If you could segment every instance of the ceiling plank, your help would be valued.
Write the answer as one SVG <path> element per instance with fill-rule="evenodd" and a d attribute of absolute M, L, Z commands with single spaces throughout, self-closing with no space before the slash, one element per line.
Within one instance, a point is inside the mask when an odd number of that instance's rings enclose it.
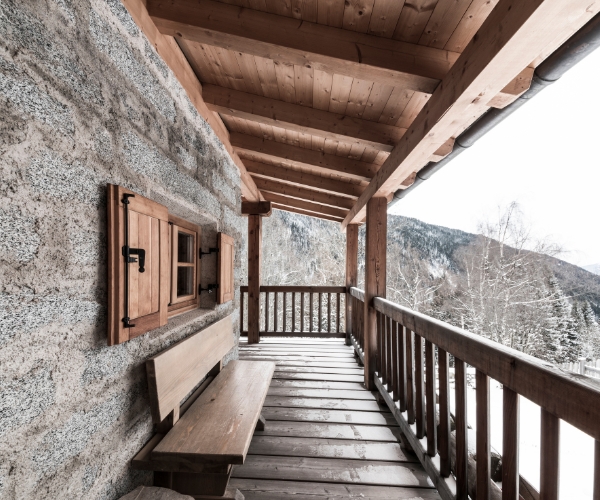
<path fill-rule="evenodd" d="M 352 199 L 332 194 L 301 187 L 273 180 L 255 176 L 254 180 L 259 189 L 263 192 L 269 192 L 303 200 L 314 202 L 337 208 L 351 209 L 355 202 Z"/>
<path fill-rule="evenodd" d="M 409 174 L 420 169 L 437 149 L 451 137 L 455 137 L 486 111 L 490 98 L 496 95 L 563 31 L 568 32 L 590 20 L 600 9 L 600 1 L 578 0 L 500 0 L 453 67 L 416 118 L 343 222 L 342 226 L 363 220 L 367 201 L 375 195 L 389 196 Z"/>
<path fill-rule="evenodd" d="M 262 163 L 252 160 L 246 159 L 245 166 L 254 179 L 257 175 L 296 184 L 301 186 L 313 188 L 346 196 L 357 199 L 364 189 L 364 186 L 349 183 L 327 177 L 306 173 L 302 171 L 290 169 L 283 166 L 278 166 Z"/>
<path fill-rule="evenodd" d="M 194 0 L 147 0 L 148 9 L 155 23 L 162 33 L 267 58 L 283 63 L 309 67 L 332 74 L 336 74 L 403 87 L 421 92 L 432 93 L 459 55 L 444 49 L 434 48 L 342 29 L 269 13 L 248 9 L 211 0 L 198 1 Z"/>
<path fill-rule="evenodd" d="M 334 221 L 335 222 L 339 223 L 343 220 L 337 217 L 321 214 L 303 210 L 286 205 L 276 204 L 272 204 L 273 209 L 276 209 L 293 213 L 295 213 L 311 217 Z"/>
<path fill-rule="evenodd" d="M 222 87 L 207 84 L 203 86 L 203 96 L 208 108 L 221 114 L 237 117 L 271 126 L 275 126 L 302 133 L 319 136 L 328 139 L 364 145 L 383 151 L 391 151 L 403 135 L 406 129 L 385 124 L 372 122 L 339 114 L 298 105 L 242 92 Z"/>
<path fill-rule="evenodd" d="M 340 209 L 317 203 L 310 202 L 273 193 L 265 192 L 264 196 L 266 200 L 275 203 L 304 210 L 310 212 L 333 216 L 343 220 L 347 214 L 347 210 Z"/>
<path fill-rule="evenodd" d="M 254 136 L 233 132 L 229 135 L 231 143 L 235 150 L 243 157 L 245 152 L 251 152 L 273 160 L 279 160 L 283 159 L 308 165 L 339 173 L 351 178 L 363 181 L 369 181 L 376 173 L 380 167 L 376 164 L 364 162 L 322 152 L 267 140 Z"/>

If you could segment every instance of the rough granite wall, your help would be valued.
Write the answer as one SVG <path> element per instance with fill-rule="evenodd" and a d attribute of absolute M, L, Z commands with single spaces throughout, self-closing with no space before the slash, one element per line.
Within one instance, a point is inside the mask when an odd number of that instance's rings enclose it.
<path fill-rule="evenodd" d="M 148 357 L 239 308 L 239 292 L 234 303 L 216 307 L 213 295 L 203 298 L 202 309 L 171 319 L 168 325 L 117 347 L 106 347 L 107 266 L 106 183 L 120 184 L 168 206 L 172 213 L 203 225 L 202 247 L 216 246 L 216 231 L 224 231 L 236 239 L 236 287 L 245 275 L 245 224 L 238 207 L 240 176 L 217 137 L 198 114 L 180 86 L 118 0 L 0 0 L 0 350 L 0 499 L 114 499 L 141 484 L 150 484 L 151 474 L 129 470 L 128 462 L 151 436 L 152 427 L 148 404 L 144 362 Z M 203 260 L 203 283 L 215 281 L 214 256 Z"/>

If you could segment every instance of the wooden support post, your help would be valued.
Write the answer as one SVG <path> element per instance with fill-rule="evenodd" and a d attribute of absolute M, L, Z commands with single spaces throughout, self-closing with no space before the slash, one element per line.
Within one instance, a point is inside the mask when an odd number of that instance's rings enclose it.
<path fill-rule="evenodd" d="M 383 197 L 372 197 L 367 204 L 366 227 L 365 289 L 364 314 L 364 360 L 365 384 L 368 390 L 375 390 L 375 374 L 378 349 L 377 340 L 377 324 L 376 312 L 373 306 L 373 297 L 386 297 L 386 256 L 387 234 L 387 199 Z"/>
<path fill-rule="evenodd" d="M 262 217 L 259 215 L 249 215 L 248 220 L 248 344 L 259 343 L 260 297 L 261 275 L 262 224 Z"/>
<path fill-rule="evenodd" d="M 559 480 L 560 472 L 559 465 L 560 443 L 560 419 L 543 408 L 541 410 L 541 435 L 540 458 L 541 463 L 540 480 L 540 498 L 544 500 L 557 500 L 559 497 Z"/>
<path fill-rule="evenodd" d="M 346 230 L 346 309 L 345 313 L 346 333 L 346 345 L 351 345 L 350 335 L 356 332 L 352 332 L 352 305 L 353 301 L 350 295 L 349 291 L 351 287 L 356 287 L 358 283 L 357 275 L 358 269 L 358 238 L 359 226 L 356 224 L 349 224 Z"/>

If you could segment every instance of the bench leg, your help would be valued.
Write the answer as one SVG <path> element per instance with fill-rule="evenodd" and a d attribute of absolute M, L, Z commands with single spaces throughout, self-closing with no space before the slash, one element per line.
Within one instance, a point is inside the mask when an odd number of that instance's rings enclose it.
<path fill-rule="evenodd" d="M 192 496 L 196 499 L 212 500 L 213 499 L 244 500 L 244 496 L 236 489 L 232 488 L 228 488 L 228 483 L 232 470 L 231 465 L 222 466 L 223 470 L 211 472 L 196 472 L 192 473 L 184 472 L 154 472 L 154 485 L 171 489 L 179 493 Z M 214 469 L 222 468 L 221 466 L 214 467 Z"/>
<path fill-rule="evenodd" d="M 257 421 L 255 430 L 260 431 L 264 431 L 265 429 L 266 424 L 266 420 L 261 414 L 258 419 Z"/>

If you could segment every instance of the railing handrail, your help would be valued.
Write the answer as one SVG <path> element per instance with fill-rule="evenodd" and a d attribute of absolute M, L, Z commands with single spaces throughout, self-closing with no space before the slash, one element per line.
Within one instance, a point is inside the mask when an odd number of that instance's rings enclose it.
<path fill-rule="evenodd" d="M 281 293 L 283 292 L 306 293 L 346 293 L 346 286 L 305 286 L 285 285 L 280 286 L 260 286 L 260 292 L 277 292 Z M 244 293 L 248 291 L 248 286 L 240 286 L 240 292 Z"/>
<path fill-rule="evenodd" d="M 351 287 L 349 292 L 351 296 L 359 300 L 364 302 L 364 291 L 360 289 L 355 287 Z"/>
<path fill-rule="evenodd" d="M 599 441 L 600 435 L 600 383 L 595 379 L 567 372 L 549 363 L 444 322 L 404 307 L 377 296 L 374 300 L 374 307 L 378 311 L 446 351 L 535 403 Z M 364 291 L 353 287 L 350 291 L 352 296 L 364 301 Z"/>

